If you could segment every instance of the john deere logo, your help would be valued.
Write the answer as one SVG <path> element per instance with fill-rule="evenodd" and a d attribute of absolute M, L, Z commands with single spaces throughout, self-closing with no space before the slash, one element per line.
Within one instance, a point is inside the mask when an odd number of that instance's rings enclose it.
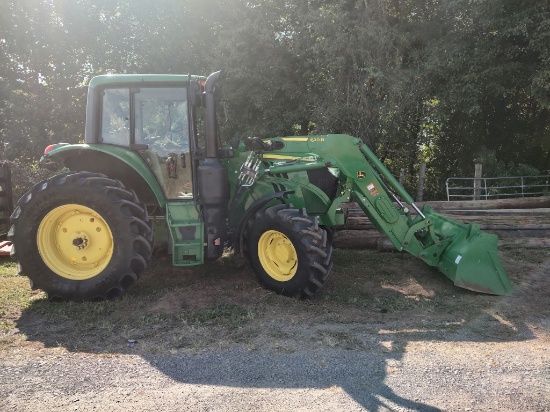
<path fill-rule="evenodd" d="M 362 179 L 365 178 L 366 174 L 364 171 L 358 171 L 357 173 L 357 177 L 358 179 Z"/>

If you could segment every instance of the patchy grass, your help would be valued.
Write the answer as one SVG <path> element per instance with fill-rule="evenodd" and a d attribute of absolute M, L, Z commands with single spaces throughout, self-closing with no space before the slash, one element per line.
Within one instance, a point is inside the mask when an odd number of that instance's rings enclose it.
<path fill-rule="evenodd" d="M 333 274 L 326 286 L 314 299 L 302 300 L 285 298 L 260 288 L 250 269 L 229 256 L 217 263 L 186 269 L 172 267 L 168 257 L 157 258 L 143 277 L 123 298 L 113 302 L 81 303 L 48 301 L 41 291 L 32 291 L 26 278 L 17 275 L 17 265 L 7 259 L 0 262 L 0 353 L 14 346 L 45 350 L 50 347 L 62 347 L 68 350 L 103 353 L 200 351 L 204 349 L 221 348 L 237 344 L 249 349 L 268 348 L 278 351 L 339 347 L 349 349 L 386 350 L 377 334 L 383 328 L 399 338 L 393 342 L 394 347 L 405 347 L 398 339 L 441 339 L 472 324 L 471 330 L 484 338 L 527 339 L 530 331 L 525 315 L 535 307 L 548 308 L 548 282 L 540 279 L 535 282 L 530 276 L 550 255 L 548 251 L 515 249 L 502 251 L 503 262 L 513 282 L 517 285 L 537 288 L 532 295 L 526 295 L 527 304 L 520 304 L 518 300 L 478 294 L 456 288 L 442 275 L 408 254 L 336 250 Z M 138 341 L 132 349 L 127 344 L 129 339 Z M 491 319 L 489 330 L 480 321 Z M 376 338 L 364 338 L 365 330 Z"/>
<path fill-rule="evenodd" d="M 13 328 L 16 320 L 22 311 L 30 307 L 31 303 L 41 299 L 45 299 L 45 293 L 38 291 L 31 291 L 29 284 L 29 280 L 25 277 L 18 276 L 18 264 L 4 257 L 0 263 L 0 333 Z"/>

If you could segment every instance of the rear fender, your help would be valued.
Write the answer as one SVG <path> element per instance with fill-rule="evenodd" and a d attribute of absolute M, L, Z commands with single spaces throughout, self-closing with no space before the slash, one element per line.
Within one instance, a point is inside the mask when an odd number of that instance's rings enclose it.
<path fill-rule="evenodd" d="M 105 174 L 109 177 L 121 181 L 129 189 L 133 190 L 141 201 L 148 205 L 157 205 L 164 209 L 166 202 L 166 198 L 156 178 L 138 153 L 127 148 L 108 145 L 98 145 L 79 144 L 75 145 L 57 145 L 41 158 L 41 164 L 50 165 L 54 162 L 59 167 L 65 167 L 73 171 L 85 171 Z"/>

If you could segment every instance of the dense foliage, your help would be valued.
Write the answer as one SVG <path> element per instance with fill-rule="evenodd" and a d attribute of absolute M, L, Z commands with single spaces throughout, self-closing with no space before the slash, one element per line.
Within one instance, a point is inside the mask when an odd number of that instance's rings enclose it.
<path fill-rule="evenodd" d="M 446 177 L 472 174 L 474 161 L 484 161 L 486 174 L 546 173 L 550 166 L 550 4 L 546 1 L 514 0 L 265 0 L 216 2 L 212 0 L 3 0 L 0 5 L 0 156 L 5 159 L 36 159 L 47 144 L 60 141 L 77 142 L 83 139 L 86 84 L 97 73 L 202 73 L 223 69 L 225 76 L 223 84 L 228 117 L 222 128 L 225 138 L 253 135 L 267 136 L 334 132 L 353 134 L 368 142 L 396 175 L 401 167 L 412 175 L 420 161 L 428 162 L 427 198 L 440 197 Z"/>

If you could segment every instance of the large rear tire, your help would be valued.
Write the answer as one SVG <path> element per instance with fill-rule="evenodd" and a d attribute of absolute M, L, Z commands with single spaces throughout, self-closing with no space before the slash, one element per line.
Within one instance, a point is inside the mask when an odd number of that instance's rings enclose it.
<path fill-rule="evenodd" d="M 121 296 L 145 271 L 152 253 L 152 231 L 147 221 L 147 210 L 139 202 L 135 194 L 124 187 L 122 183 L 100 174 L 85 172 L 71 172 L 55 176 L 37 184 L 19 200 L 17 207 L 11 217 L 10 239 L 13 243 L 12 257 L 20 262 L 20 274 L 29 277 L 33 289 L 43 289 L 50 299 L 80 301 L 113 299 Z"/>
<path fill-rule="evenodd" d="M 287 205 L 276 205 L 260 211 L 249 221 L 245 235 L 246 239 L 246 252 L 258 280 L 266 288 L 280 294 L 291 297 L 311 297 L 327 282 L 332 266 L 332 245 L 325 230 L 319 227 L 316 221 L 308 216 L 304 209 L 299 210 Z"/>

